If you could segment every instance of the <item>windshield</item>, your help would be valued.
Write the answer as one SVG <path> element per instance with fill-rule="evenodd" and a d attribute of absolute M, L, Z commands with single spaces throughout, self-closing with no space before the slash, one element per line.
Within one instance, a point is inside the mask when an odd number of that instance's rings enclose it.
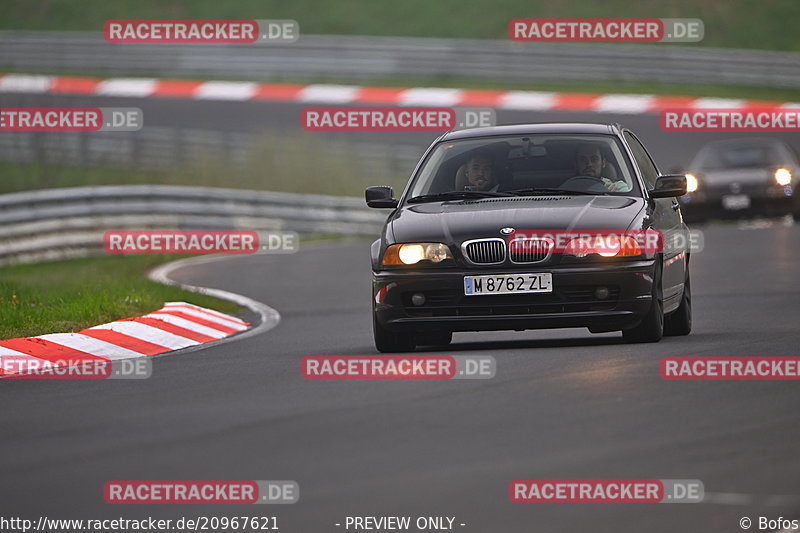
<path fill-rule="evenodd" d="M 548 135 L 525 135 L 483 138 L 441 143 L 433 149 L 414 182 L 406 198 L 410 202 L 430 201 L 501 196 L 551 194 L 638 195 L 639 189 L 617 137 L 606 135 L 574 135 L 552 134 Z"/>
<path fill-rule="evenodd" d="M 790 156 L 780 145 L 766 144 L 751 144 L 749 145 L 717 146 L 709 146 L 699 152 L 692 165 L 693 169 L 708 171 L 712 170 L 746 168 L 758 168 L 784 166 L 790 162 Z"/>

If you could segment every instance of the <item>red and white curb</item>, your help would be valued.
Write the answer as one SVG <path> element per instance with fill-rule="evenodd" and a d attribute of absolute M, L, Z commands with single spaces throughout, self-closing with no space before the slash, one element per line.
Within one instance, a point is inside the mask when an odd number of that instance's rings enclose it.
<path fill-rule="evenodd" d="M 169 263 L 152 271 L 149 276 L 152 280 L 228 300 L 248 308 L 259 315 L 259 322 L 254 326 L 236 317 L 184 302 L 168 302 L 159 310 L 140 317 L 129 318 L 96 326 L 73 333 L 46 334 L 37 337 L 0 340 L 0 376 L 14 374 L 15 370 L 2 367 L 2 358 L 7 357 L 14 361 L 13 367 L 18 369 L 20 360 L 29 359 L 37 360 L 34 367 L 69 366 L 98 361 L 108 361 L 161 355 L 178 350 L 184 352 L 203 347 L 207 344 L 242 339 L 274 327 L 280 320 L 279 314 L 272 308 L 243 296 L 225 291 L 182 284 L 169 278 L 170 272 L 182 267 L 226 258 L 211 258 L 199 257 Z"/>
<path fill-rule="evenodd" d="M 513 110 L 558 111 L 586 111 L 598 113 L 634 114 L 657 113 L 666 108 L 694 108 L 698 109 L 719 108 L 732 109 L 799 108 L 800 103 L 740 99 L 624 94 L 605 94 L 523 91 L 480 90 L 447 88 L 405 88 L 371 87 L 325 84 L 267 84 L 251 82 L 183 80 L 144 78 L 97 78 L 16 74 L 0 74 L 0 92 L 110 96 L 146 98 L 150 97 L 234 101 L 275 101 L 305 104 L 352 104 L 413 106 L 488 107 Z"/>
<path fill-rule="evenodd" d="M 38 359 L 36 368 L 55 366 L 72 366 L 86 362 L 115 360 L 151 356 L 221 339 L 247 329 L 249 324 L 233 316 L 183 302 L 168 302 L 159 310 L 142 316 L 107 323 L 73 333 L 48 334 L 30 338 L 19 338 L 0 341 L 0 362 L 5 357 L 11 357 L 15 360 Z M 0 375 L 14 374 L 14 370 L 1 366 Z"/>

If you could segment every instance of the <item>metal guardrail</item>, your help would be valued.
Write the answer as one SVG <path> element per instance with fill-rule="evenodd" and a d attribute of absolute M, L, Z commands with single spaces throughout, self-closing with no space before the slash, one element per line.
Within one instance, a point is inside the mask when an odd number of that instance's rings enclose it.
<path fill-rule="evenodd" d="M 257 134 L 209 130 L 149 126 L 137 132 L 115 132 L 112 136 L 105 132 L 13 132 L 0 135 L 0 161 L 56 163 L 84 167 L 100 166 L 131 169 L 156 170 L 179 167 L 212 159 L 237 164 L 243 163 L 262 138 Z M 341 151 L 343 146 L 351 151 L 356 169 L 364 175 L 383 176 L 408 176 L 426 147 L 412 145 L 358 142 L 343 144 L 321 139 L 316 141 L 316 148 L 333 154 Z M 306 157 L 302 144 L 295 148 L 297 158 Z M 285 150 L 294 149 L 288 142 Z"/>
<path fill-rule="evenodd" d="M 14 132 L 0 135 L 0 160 L 22 162 L 58 163 L 79 166 L 102 166 L 122 168 L 155 170 L 180 166 L 212 158 L 241 163 L 257 139 L 254 135 L 242 133 L 158 127 L 150 127 L 136 132 L 115 132 L 114 136 L 99 132 Z"/>
<path fill-rule="evenodd" d="M 730 84 L 792 88 L 800 87 L 800 53 L 738 50 L 666 44 L 636 45 L 620 44 L 522 43 L 505 40 L 488 40 L 302 35 L 297 42 L 254 46 L 246 45 L 119 44 L 106 42 L 99 32 L 43 32 L 1 31 L 0 36 L 0 68 L 29 72 L 74 72 L 83 74 L 206 77 L 265 80 L 299 79 L 359 81 L 377 78 L 405 77 L 420 78 L 458 77 L 512 82 L 567 81 L 635 81 Z"/>
<path fill-rule="evenodd" d="M 239 230 L 268 231 L 283 230 L 306 234 L 377 235 L 387 213 L 368 209 L 363 200 L 357 198 L 201 187 L 148 185 L 65 188 L 23 192 L 0 195 L 0 265 L 51 260 L 83 256 L 102 251 L 104 233 L 109 230 Z"/>

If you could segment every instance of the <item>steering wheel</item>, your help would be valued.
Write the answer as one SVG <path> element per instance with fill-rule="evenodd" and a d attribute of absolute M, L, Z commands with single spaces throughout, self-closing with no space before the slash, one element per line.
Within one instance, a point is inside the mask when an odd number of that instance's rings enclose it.
<path fill-rule="evenodd" d="M 585 175 L 578 175 L 569 179 L 560 186 L 569 189 L 584 190 L 588 192 L 609 192 L 601 178 Z"/>

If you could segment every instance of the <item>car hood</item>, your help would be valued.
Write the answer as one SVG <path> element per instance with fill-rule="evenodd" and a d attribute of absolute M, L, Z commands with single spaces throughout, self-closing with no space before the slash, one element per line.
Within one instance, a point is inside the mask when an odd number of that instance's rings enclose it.
<path fill-rule="evenodd" d="M 774 182 L 774 171 L 764 168 L 748 168 L 744 169 L 724 169 L 699 172 L 697 176 L 701 185 L 717 188 L 726 188 L 731 185 L 737 184 L 742 185 L 761 185 Z"/>
<path fill-rule="evenodd" d="M 531 196 L 527 197 L 497 198 L 411 204 L 397 211 L 390 222 L 395 242 L 434 242 L 457 243 L 476 238 L 500 237 L 502 228 L 510 227 L 518 230 L 599 229 L 625 230 L 629 228 L 646 204 L 643 198 L 608 196 Z"/>

